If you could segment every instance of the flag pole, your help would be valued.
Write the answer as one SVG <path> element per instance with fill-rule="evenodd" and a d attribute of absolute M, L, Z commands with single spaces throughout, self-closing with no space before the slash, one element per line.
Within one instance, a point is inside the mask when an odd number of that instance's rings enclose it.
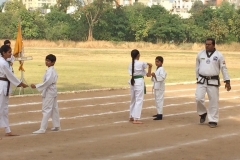
<path fill-rule="evenodd" d="M 19 20 L 18 33 L 16 41 L 16 43 L 21 43 L 19 44 L 21 44 L 21 48 L 20 51 L 18 47 L 18 53 L 15 53 L 15 51 L 14 52 L 14 54 L 18 54 L 18 57 L 20 64 L 19 70 L 21 70 L 21 76 L 20 81 L 28 85 L 27 82 L 24 77 L 24 70 L 22 66 L 24 62 L 24 48 L 22 39 L 21 28 L 21 20 Z M 24 88 L 22 87 L 20 87 L 19 92 L 19 96 L 21 93 L 21 91 L 23 95 L 24 93 Z M 30 88 L 32 92 L 33 93 L 34 93 L 31 87 Z M 15 92 L 17 88 L 17 86 L 14 92 L 15 94 Z M 15 47 L 16 47 L 16 45 L 15 43 Z M 14 47 L 14 51 L 15 49 Z"/>

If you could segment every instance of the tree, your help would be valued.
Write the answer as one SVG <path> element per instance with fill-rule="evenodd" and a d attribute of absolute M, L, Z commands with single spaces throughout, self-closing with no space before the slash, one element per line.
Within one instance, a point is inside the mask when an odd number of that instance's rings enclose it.
<path fill-rule="evenodd" d="M 134 3 L 134 5 L 130 6 L 126 6 L 125 9 L 126 15 L 129 22 L 130 34 L 133 34 L 135 36 L 134 40 L 137 41 L 141 41 L 148 36 L 148 29 L 150 28 L 149 26 L 150 22 L 149 24 L 144 17 L 143 12 L 146 7 L 146 6 L 140 3 Z"/>
<path fill-rule="evenodd" d="M 228 28 L 226 24 L 223 19 L 218 18 L 214 17 L 210 23 L 209 21 L 209 28 L 207 34 L 208 37 L 211 37 L 215 38 L 216 42 L 221 43 L 223 43 L 225 39 L 228 34 L 229 33 Z"/>
<path fill-rule="evenodd" d="M 0 21 L 3 23 L 0 23 L 0 38 L 3 39 L 12 39 L 16 36 L 17 28 L 17 24 L 18 18 L 12 13 L 8 13 L 4 12 L 6 13 L 0 13 Z"/>
<path fill-rule="evenodd" d="M 237 12 L 233 4 L 231 4 L 228 2 L 222 2 L 220 6 L 216 9 L 215 13 L 215 17 L 222 19 L 227 27 L 228 31 L 228 35 L 226 36 L 224 41 L 226 42 L 237 41 L 236 30 L 239 26 L 237 26 L 236 27 L 235 22 L 238 21 L 237 16 Z"/>
<path fill-rule="evenodd" d="M 75 0 L 57 0 L 57 2 L 56 6 L 59 10 L 60 11 L 64 12 L 65 14 L 67 12 L 67 8 L 75 3 Z"/>
<path fill-rule="evenodd" d="M 77 6 L 78 10 L 76 14 L 82 15 L 82 12 L 85 16 L 87 21 L 88 27 L 88 41 L 92 41 L 93 39 L 93 32 L 94 26 L 99 20 L 104 10 L 108 8 L 108 6 L 112 6 L 113 8 L 113 1 L 115 0 L 93 0 L 95 1 L 90 0 L 86 0 L 82 1 L 85 3 L 81 3 L 83 2 L 79 0 L 80 1 L 76 1 L 75 6 Z"/>
<path fill-rule="evenodd" d="M 168 42 L 172 41 L 172 40 L 177 43 L 180 43 L 186 40 L 186 33 L 185 35 L 186 26 L 184 25 L 182 19 L 177 15 L 167 14 L 165 15 L 161 15 L 154 24 L 151 28 L 149 32 L 149 38 L 150 38 L 152 42 L 156 43 L 160 41 L 165 43 Z"/>
<path fill-rule="evenodd" d="M 7 12 L 15 12 L 16 13 L 22 10 L 26 10 L 26 9 L 21 0 L 20 1 L 16 0 L 12 0 L 14 1 L 9 1 L 5 2 L 5 5 L 4 10 Z"/>
<path fill-rule="evenodd" d="M 94 38 L 98 40 L 118 41 L 125 41 L 134 40 L 134 36 L 130 33 L 129 22 L 126 16 L 126 12 L 124 11 L 124 7 L 118 6 L 116 9 L 112 7 L 107 8 L 102 14 L 101 19 L 95 24 L 94 29 Z"/>

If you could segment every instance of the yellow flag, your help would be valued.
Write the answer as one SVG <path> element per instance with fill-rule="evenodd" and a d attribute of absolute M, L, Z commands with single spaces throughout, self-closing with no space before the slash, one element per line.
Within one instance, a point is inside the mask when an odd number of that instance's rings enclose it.
<path fill-rule="evenodd" d="M 13 54 L 15 58 L 16 57 L 19 57 L 19 55 L 22 51 L 23 45 L 22 39 L 21 26 L 20 22 L 19 21 L 18 27 L 18 31 L 15 45 Z M 23 62 L 25 61 L 20 61 L 20 64 L 19 71 L 22 70 L 20 71 L 24 71 L 23 66 Z"/>

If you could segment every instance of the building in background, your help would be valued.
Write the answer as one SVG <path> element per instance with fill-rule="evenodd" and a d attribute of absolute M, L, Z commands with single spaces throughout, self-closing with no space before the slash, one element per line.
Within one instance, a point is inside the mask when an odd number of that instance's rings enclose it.
<path fill-rule="evenodd" d="M 202 1 L 204 5 L 205 4 L 210 4 L 214 6 L 218 6 L 225 0 L 116 0 L 118 6 L 119 5 L 125 6 L 128 5 L 132 5 L 136 2 L 138 2 L 150 7 L 153 5 L 160 5 L 173 14 L 177 14 L 181 17 L 184 18 L 188 18 L 192 15 L 189 12 L 191 8 L 195 1 Z M 46 6 L 53 6 L 57 4 L 57 0 L 22 0 L 23 4 L 25 5 L 27 10 L 33 10 L 41 8 L 46 8 Z M 226 0 L 230 3 L 233 4 L 238 8 L 240 7 L 240 0 Z M 68 15 L 69 14 L 74 13 L 76 9 L 77 8 L 73 6 L 69 6 L 67 10 Z M 43 14 L 44 13 L 49 13 L 51 9 L 42 9 Z M 83 0 L 83 2 L 88 1 L 86 2 L 90 3 L 95 0 Z M 12 0 L 7 0 L 10 1 Z"/>
<path fill-rule="evenodd" d="M 192 15 L 189 12 L 192 7 L 192 6 L 196 0 L 174 0 L 173 3 L 172 12 L 173 14 L 177 14 L 181 17 L 184 18 L 188 18 Z M 204 0 L 201 0 L 203 3 L 204 5 Z"/>
<path fill-rule="evenodd" d="M 46 6 L 52 6 L 56 4 L 58 2 L 55 0 L 22 0 L 23 3 L 26 7 L 26 9 L 30 9 L 31 11 L 31 9 L 36 10 L 34 9 L 40 8 Z"/>

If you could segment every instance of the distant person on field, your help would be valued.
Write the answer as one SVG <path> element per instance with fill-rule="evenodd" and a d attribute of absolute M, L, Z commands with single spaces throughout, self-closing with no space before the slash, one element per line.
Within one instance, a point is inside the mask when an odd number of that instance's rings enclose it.
<path fill-rule="evenodd" d="M 45 133 L 48 125 L 48 122 L 49 118 L 52 118 L 52 122 L 53 126 L 51 129 L 51 131 L 59 131 L 60 129 L 60 122 L 58 105 L 57 100 L 57 89 L 56 85 L 58 77 L 57 73 L 54 68 L 54 65 L 56 61 L 56 59 L 55 55 L 51 54 L 50 54 L 46 56 L 45 63 L 48 68 L 43 78 L 43 83 L 37 84 L 31 84 L 32 89 L 33 88 L 35 88 L 40 92 L 42 92 L 42 113 L 43 115 L 41 123 L 40 129 L 32 133 L 34 134 L 38 134 Z"/>
<path fill-rule="evenodd" d="M 7 59 L 7 60 L 12 67 L 13 65 L 13 61 L 14 63 L 15 59 L 13 55 L 11 55 L 11 57 Z M 11 44 L 10 40 L 5 40 L 4 43 L 4 45 L 8 45 L 11 46 Z"/>
<path fill-rule="evenodd" d="M 219 95 L 220 80 L 219 75 L 221 70 L 223 77 L 223 78 L 225 85 L 225 89 L 227 89 L 227 91 L 231 91 L 230 79 L 224 58 L 221 52 L 217 51 L 215 47 L 215 40 L 212 38 L 208 38 L 205 42 L 205 50 L 200 51 L 197 56 L 196 59 L 196 74 L 197 84 L 195 96 L 196 96 L 196 100 L 197 112 L 200 117 L 200 122 L 201 124 L 205 122 L 206 118 L 207 117 L 208 117 L 209 125 L 212 129 L 216 127 L 219 120 L 219 113 L 218 111 Z M 206 108 L 204 103 L 205 101 L 205 94 L 207 93 L 209 99 L 209 103 L 208 110 Z"/>
<path fill-rule="evenodd" d="M 155 63 L 157 67 L 156 71 L 152 73 L 152 79 L 154 92 L 155 98 L 156 107 L 157 111 L 157 114 L 152 117 L 156 117 L 152 120 L 162 120 L 163 116 L 163 107 L 164 99 L 165 85 L 165 81 L 167 74 L 164 69 L 162 65 L 163 65 L 163 61 L 164 61 L 163 57 L 159 56 L 157 56 L 155 60 Z"/>

